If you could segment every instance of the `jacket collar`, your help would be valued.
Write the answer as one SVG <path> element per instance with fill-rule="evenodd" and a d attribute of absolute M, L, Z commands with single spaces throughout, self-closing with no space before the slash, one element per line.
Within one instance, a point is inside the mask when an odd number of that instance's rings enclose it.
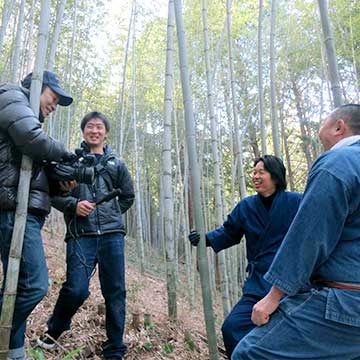
<path fill-rule="evenodd" d="M 345 138 L 336 143 L 330 150 L 332 150 L 344 147 L 349 146 L 356 142 L 360 140 L 360 135 L 354 135 Z"/>
<path fill-rule="evenodd" d="M 103 148 L 104 150 L 104 155 L 107 155 L 112 153 L 112 149 L 111 149 L 110 145 L 105 144 Z M 90 153 L 90 149 L 86 142 L 83 140 L 80 145 L 81 148 L 85 148 L 85 152 L 88 153 Z"/>

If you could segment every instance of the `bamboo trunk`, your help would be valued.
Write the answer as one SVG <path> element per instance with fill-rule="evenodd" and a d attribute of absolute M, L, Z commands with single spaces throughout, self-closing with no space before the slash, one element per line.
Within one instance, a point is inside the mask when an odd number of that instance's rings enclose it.
<path fill-rule="evenodd" d="M 72 74 L 73 68 L 74 54 L 75 42 L 77 31 L 76 32 L 77 25 L 78 1 L 76 0 L 74 2 L 73 17 L 72 36 L 71 36 L 70 55 L 68 59 L 68 68 L 67 75 L 68 91 L 71 92 Z M 66 138 L 64 142 L 66 143 L 68 148 L 70 147 L 71 143 L 71 121 L 73 108 L 69 107 L 66 111 Z M 52 47 L 56 50 L 56 46 L 56 45 Z"/>
<path fill-rule="evenodd" d="M 58 7 L 56 18 L 55 25 L 52 37 L 51 45 L 50 50 L 49 57 L 47 65 L 47 69 L 51 71 L 53 70 L 57 45 L 61 29 L 62 20 L 66 3 L 66 0 L 60 0 Z M 76 11 L 76 3 L 75 6 L 75 13 Z"/>
<path fill-rule="evenodd" d="M 263 58 L 262 51 L 263 48 L 262 43 L 262 28 L 263 0 L 259 0 L 259 4 L 258 27 L 258 41 L 257 45 L 258 53 L 258 78 L 259 100 L 259 111 L 260 125 L 261 147 L 261 154 L 264 155 L 267 153 L 266 134 L 266 126 L 264 114 L 264 104 L 263 81 L 263 69 L 262 56 Z"/>
<path fill-rule="evenodd" d="M 236 101 L 235 78 L 233 66 L 232 43 L 231 18 L 231 0 L 226 0 L 227 10 L 227 25 L 228 47 L 229 67 L 230 77 L 231 97 L 233 117 L 235 136 L 236 140 L 235 145 L 235 156 L 237 160 L 237 166 L 239 181 L 240 196 L 243 198 L 246 196 L 246 185 L 244 171 L 243 166 L 242 143 L 240 133 L 238 115 Z"/>
<path fill-rule="evenodd" d="M 168 304 L 168 315 L 171 320 L 176 320 L 177 316 L 177 302 L 176 285 L 177 281 L 176 270 L 175 241 L 173 229 L 174 217 L 172 186 L 172 169 L 171 146 L 171 130 L 173 81 L 173 55 L 174 51 L 173 46 L 174 42 L 173 37 L 175 23 L 174 6 L 174 1 L 170 0 L 168 6 L 167 41 L 165 85 L 164 116 L 163 154 L 163 182 L 164 204 L 164 236 L 166 252 L 166 261 Z"/>
<path fill-rule="evenodd" d="M 117 147 L 119 155 L 122 156 L 123 151 L 124 147 L 124 133 L 125 135 L 124 126 L 125 109 L 124 100 L 125 91 L 126 77 L 126 71 L 128 60 L 128 53 L 130 40 L 130 36 L 132 23 L 134 17 L 135 1 L 133 1 L 131 13 L 129 22 L 125 52 L 123 67 L 122 72 L 122 78 L 120 96 L 120 101 L 119 105 L 121 110 L 120 111 L 120 116 L 119 120 L 116 124 L 116 133 L 120 138 L 115 142 L 119 145 Z"/>
<path fill-rule="evenodd" d="M 0 28 L 0 54 L 2 54 L 3 41 L 4 39 L 8 23 L 10 19 L 12 10 L 15 2 L 15 0 L 5 0 L 3 6 L 2 16 L 2 20 Z"/>
<path fill-rule="evenodd" d="M 284 153 L 287 166 L 287 177 L 289 181 L 290 189 L 291 191 L 295 191 L 294 180 L 294 179 L 291 162 L 290 157 L 289 147 L 288 140 L 288 136 L 286 133 L 285 129 L 286 129 L 284 121 L 283 109 L 280 112 L 280 121 L 282 137 L 283 141 Z M 281 110 L 285 107 L 281 106 Z"/>
<path fill-rule="evenodd" d="M 339 74 L 334 41 L 334 38 L 329 19 L 328 14 L 328 4 L 327 0 L 318 0 L 321 21 L 324 38 L 324 40 L 328 62 L 328 69 L 331 85 L 331 89 L 333 97 L 333 103 L 335 108 L 341 106 L 343 103 L 343 99 L 341 91 Z"/>
<path fill-rule="evenodd" d="M 204 219 L 201 207 L 199 165 L 197 157 L 195 136 L 194 117 L 192 105 L 192 99 L 189 79 L 187 55 L 186 41 L 182 13 L 182 7 L 181 0 L 175 0 L 175 12 L 179 52 L 179 61 L 181 73 L 181 78 L 185 116 L 185 120 L 186 140 L 188 148 L 192 189 L 192 193 L 194 206 L 195 224 L 201 235 L 201 239 L 198 245 L 198 256 L 202 293 L 205 321 L 208 341 L 209 353 L 210 360 L 218 360 L 218 353 L 215 326 L 211 292 L 209 285 L 209 271 L 207 258 L 204 231 Z"/>
<path fill-rule="evenodd" d="M 35 1 L 37 0 L 32 0 L 31 5 L 29 17 L 30 17 L 29 21 L 28 34 L 29 38 L 28 45 L 28 49 L 27 68 L 27 73 L 30 73 L 33 66 L 33 35 L 34 21 L 35 5 Z"/>
<path fill-rule="evenodd" d="M 298 119 L 299 117 L 300 132 L 302 139 L 302 145 L 306 160 L 307 166 L 307 170 L 310 171 L 312 164 L 313 161 L 311 157 L 310 147 L 309 140 L 310 137 L 306 130 L 305 125 L 306 119 L 305 121 L 305 116 L 302 105 L 302 97 L 299 89 L 295 81 L 296 80 L 292 80 L 292 87 L 295 98 L 296 107 L 297 111 Z"/>
<path fill-rule="evenodd" d="M 135 162 L 136 181 L 135 196 L 136 201 L 137 227 L 137 234 L 136 238 L 137 244 L 137 249 L 139 260 L 139 265 L 141 274 L 145 274 L 145 253 L 144 249 L 143 226 L 141 204 L 140 169 L 140 165 L 138 143 L 137 124 L 136 101 L 136 50 L 135 45 L 136 33 L 135 35 L 136 26 L 135 28 L 136 22 L 135 20 L 136 16 L 136 3 L 134 3 L 133 35 L 132 43 L 133 67 L 132 81 L 133 111 L 133 120 L 134 140 Z"/>
<path fill-rule="evenodd" d="M 280 149 L 279 132 L 279 128 L 277 112 L 276 86 L 275 71 L 275 36 L 276 22 L 277 2 L 276 0 L 272 0 L 271 15 L 270 45 L 270 83 L 271 105 L 272 134 L 273 141 L 274 155 L 280 157 L 281 155 Z"/>
<path fill-rule="evenodd" d="M 219 160 L 218 139 L 213 99 L 213 91 L 211 78 L 211 74 L 209 50 L 208 28 L 207 19 L 207 7 L 206 0 L 203 0 L 203 21 L 204 43 L 204 50 L 206 67 L 207 83 L 208 112 L 211 126 L 211 136 L 215 183 L 215 203 L 216 227 L 220 226 L 223 220 L 222 207 L 221 189 L 220 166 Z M 230 305 L 228 281 L 225 254 L 223 250 L 218 256 L 220 280 L 220 285 L 222 297 L 224 318 L 226 317 L 230 311 Z"/>
<path fill-rule="evenodd" d="M 16 83 L 18 79 L 19 69 L 20 60 L 21 42 L 22 35 L 23 29 L 24 18 L 25 8 L 25 0 L 21 0 L 20 4 L 19 5 L 19 11 L 18 24 L 16 34 L 15 43 L 14 54 L 12 63 L 11 76 L 11 81 L 12 83 Z"/>

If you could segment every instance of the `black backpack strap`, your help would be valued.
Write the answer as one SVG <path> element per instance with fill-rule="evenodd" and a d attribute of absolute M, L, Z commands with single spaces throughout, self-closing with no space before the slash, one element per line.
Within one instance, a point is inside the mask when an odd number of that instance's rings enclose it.
<path fill-rule="evenodd" d="M 104 178 L 108 185 L 111 190 L 115 188 L 116 186 L 116 184 L 114 182 L 114 181 L 109 173 L 106 168 L 106 164 L 109 159 L 115 157 L 111 154 L 107 154 L 109 155 L 105 155 L 95 167 L 95 172 L 100 175 Z"/>

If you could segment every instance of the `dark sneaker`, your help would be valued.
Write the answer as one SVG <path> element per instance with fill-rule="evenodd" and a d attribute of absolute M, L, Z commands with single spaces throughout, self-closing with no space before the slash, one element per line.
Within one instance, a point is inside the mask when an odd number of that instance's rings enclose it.
<path fill-rule="evenodd" d="M 56 333 L 46 332 L 46 333 L 38 338 L 37 341 L 38 346 L 46 350 L 50 350 L 54 348 L 56 345 L 56 340 L 60 337 L 61 333 Z"/>

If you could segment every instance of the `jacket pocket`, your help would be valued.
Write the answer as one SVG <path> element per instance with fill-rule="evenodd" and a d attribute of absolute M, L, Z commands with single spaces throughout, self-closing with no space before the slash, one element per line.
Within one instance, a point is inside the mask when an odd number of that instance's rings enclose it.
<path fill-rule="evenodd" d="M 326 306 L 325 319 L 344 324 L 353 326 L 360 327 L 360 290 L 348 290 L 342 289 L 330 288 L 327 298 Z"/>

